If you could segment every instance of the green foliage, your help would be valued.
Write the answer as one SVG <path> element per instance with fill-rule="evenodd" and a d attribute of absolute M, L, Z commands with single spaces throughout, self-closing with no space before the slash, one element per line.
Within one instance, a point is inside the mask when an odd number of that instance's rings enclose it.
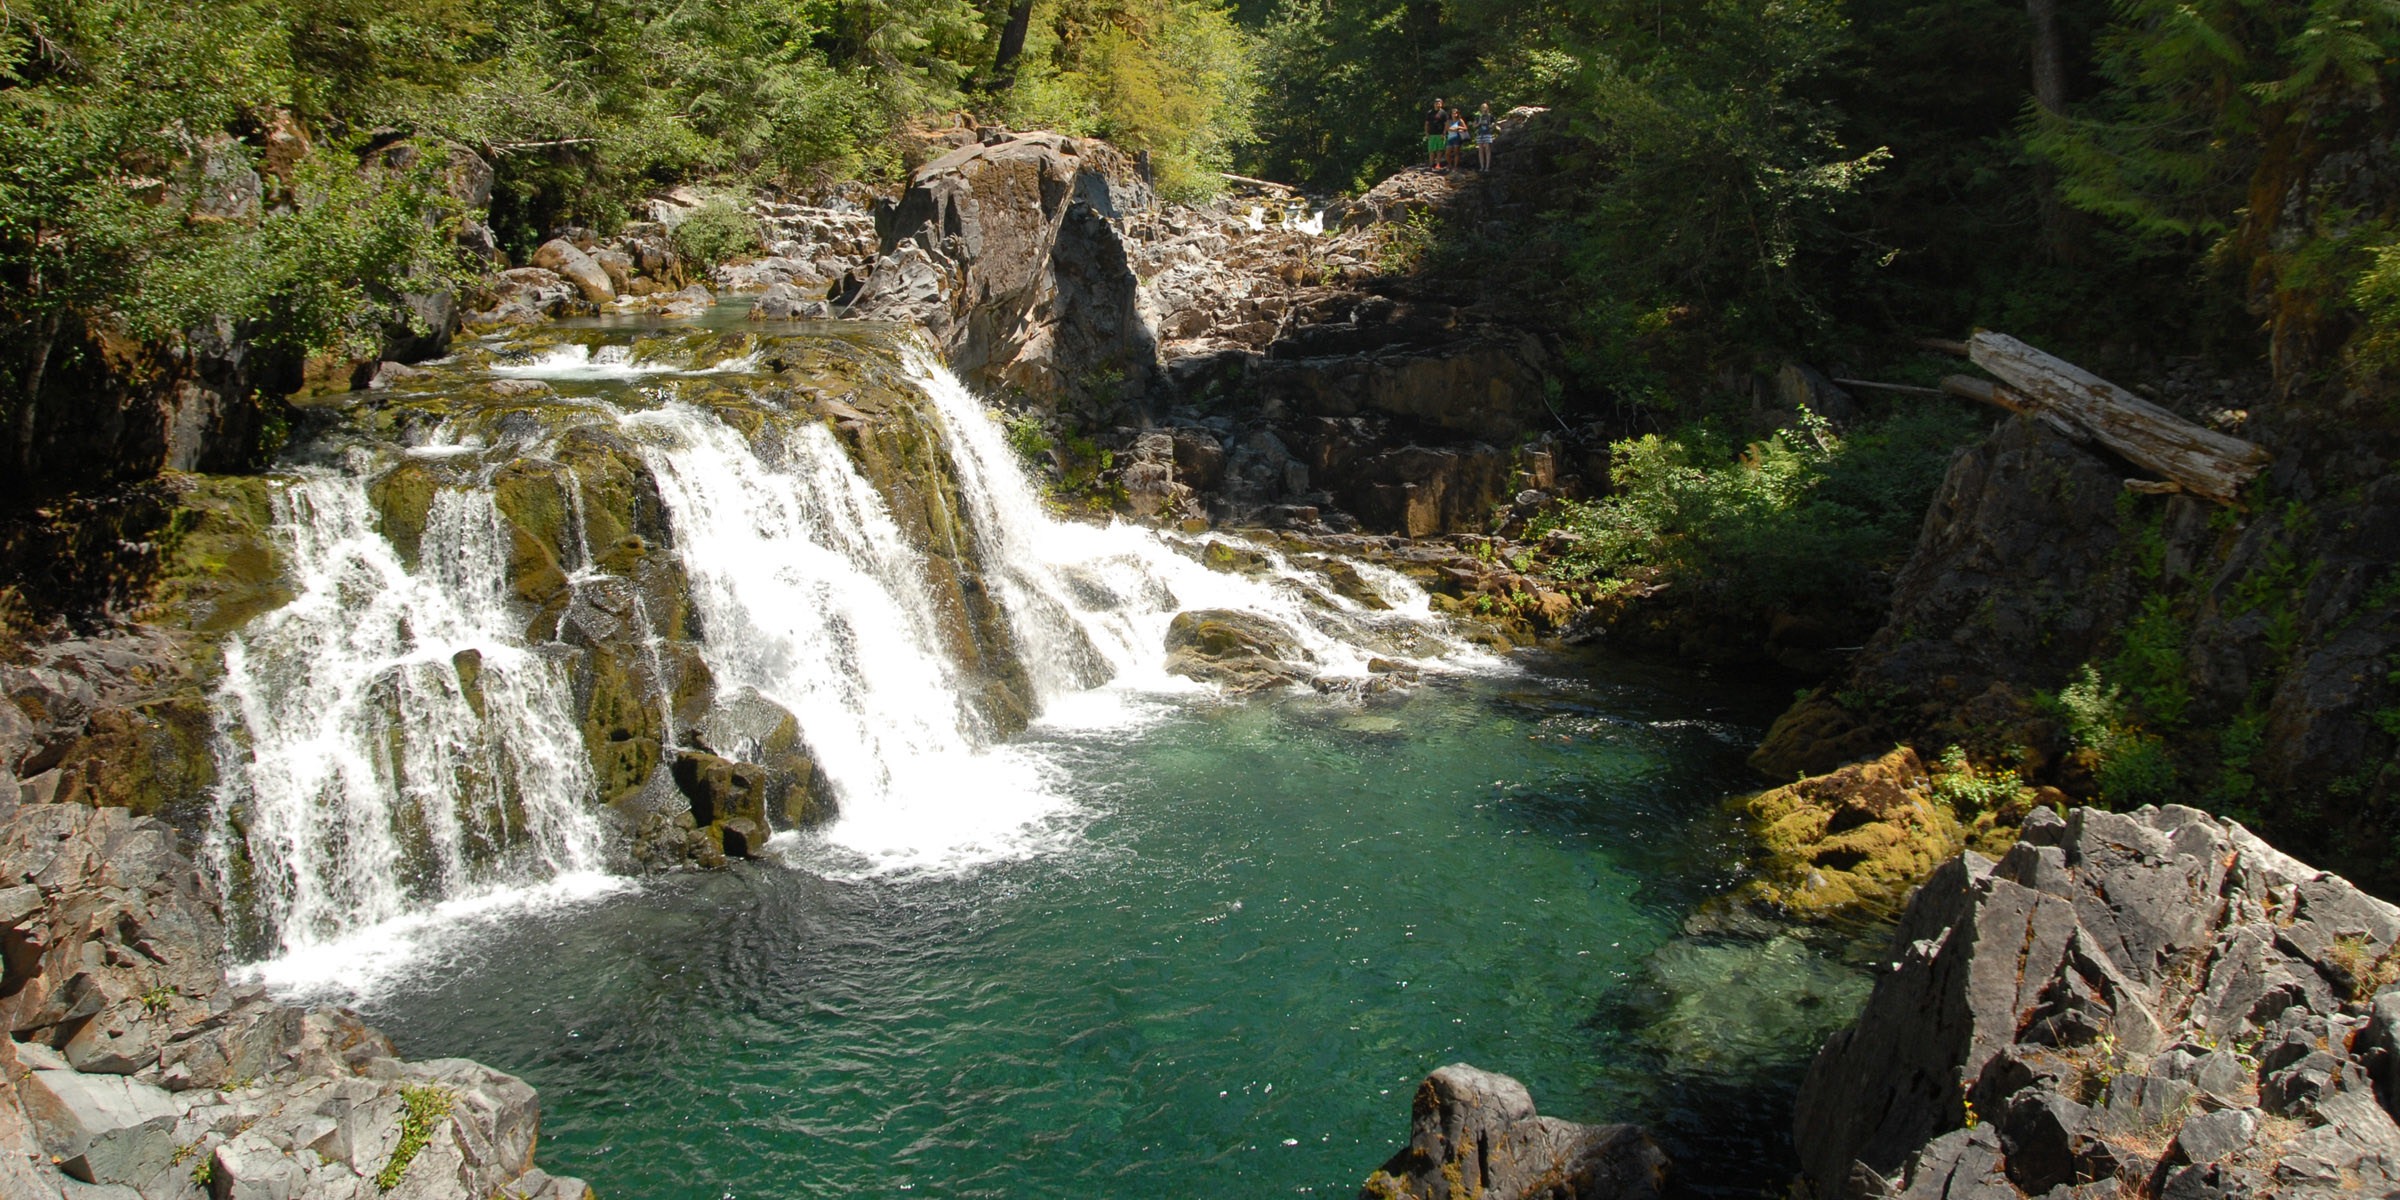
<path fill-rule="evenodd" d="M 1037 415 L 1027 413 L 1008 418 L 1004 425 L 1006 441 L 1013 451 L 1029 465 L 1044 464 L 1055 443 Z"/>
<path fill-rule="evenodd" d="M 1403 221 L 1389 223 L 1379 229 L 1375 255 L 1376 269 L 1387 275 L 1406 274 L 1417 269 L 1441 242 L 1442 222 L 1432 211 L 1411 211 Z"/>
<path fill-rule="evenodd" d="M 1107 138 L 1128 150 L 1149 150 L 1159 191 L 1170 200 L 1204 199 L 1222 188 L 1218 173 L 1231 167 L 1234 149 L 1252 137 L 1258 93 L 1256 39 L 1238 27 L 1226 7 L 1208 0 L 1044 0 L 1038 6 L 1014 85 L 1000 98 L 1004 113 L 1015 123 Z"/>
<path fill-rule="evenodd" d="M 332 144 L 267 179 L 258 205 L 238 198 L 258 153 L 234 134 L 255 135 L 263 112 L 317 94 L 299 85 L 309 53 L 334 54 L 308 34 L 316 8 L 106 0 L 61 0 L 22 8 L 0 6 L 0 316 L 19 332 L 5 366 L 20 394 L 43 374 L 59 331 L 102 326 L 150 339 L 221 319 L 269 350 L 371 349 L 382 327 L 409 321 L 399 290 L 437 290 L 462 271 L 448 237 L 459 213 L 441 178 L 446 158 L 436 150 L 384 143 L 369 157 Z M 338 71 L 307 86 L 355 92 Z"/>
<path fill-rule="evenodd" d="M 2087 663 L 2076 681 L 2061 690 L 2056 701 L 2074 742 L 2084 754 L 2102 803 L 2119 808 L 2173 799 L 2179 779 L 2165 740 L 2135 723 L 2120 686 L 2105 681 L 2096 668 Z"/>
<path fill-rule="evenodd" d="M 454 1103 L 454 1097 L 448 1090 L 438 1086 L 405 1084 L 399 1089 L 404 1107 L 400 1120 L 400 1136 L 387 1163 L 376 1173 L 375 1182 L 379 1190 L 387 1193 L 397 1186 L 415 1157 L 431 1140 L 434 1134 L 449 1117 Z"/>
<path fill-rule="evenodd" d="M 2365 325 L 2353 348 L 2356 366 L 2367 372 L 2400 370 L 2400 232 L 2388 232 L 2384 240 L 2361 248 L 2366 262 L 2351 286 L 2350 298 L 2361 314 Z"/>
<path fill-rule="evenodd" d="M 2184 649 L 2189 633 L 2170 596 L 2155 592 L 2144 598 L 2141 609 L 2123 631 L 2120 649 L 2108 664 L 2108 677 L 2124 681 L 2143 714 L 2162 727 L 2171 728 L 2181 723 L 2191 699 Z"/>
<path fill-rule="evenodd" d="M 727 195 L 713 196 L 686 217 L 673 231 L 673 240 L 679 254 L 704 268 L 727 262 L 757 250 L 762 245 L 758 225 L 737 201 Z"/>
<path fill-rule="evenodd" d="M 1996 810 L 2018 798 L 2024 787 L 2016 771 L 2008 768 L 1988 772 L 1976 767 L 1969 759 L 1963 746 L 1954 744 L 1944 750 L 1931 777 L 1931 790 L 1936 797 L 1946 802 L 1963 818 L 1971 818 L 1979 814 Z"/>
<path fill-rule="evenodd" d="M 1771 607 L 1837 601 L 1872 602 L 1875 575 L 1906 551 L 1945 462 L 1942 451 L 1973 427 L 1935 410 L 1919 410 L 1841 439 L 1810 415 L 1801 432 L 1782 431 L 1735 452 L 1706 427 L 1619 441 L 1612 446 L 1611 495 L 1594 502 L 1561 501 L 1536 522 L 1536 531 L 1565 530 L 1577 538 L 1559 567 L 1569 577 L 1609 579 L 1650 573 L 1729 596 L 1737 602 Z"/>
<path fill-rule="evenodd" d="M 2068 114 L 2036 113 L 2027 144 L 2057 169 L 2065 200 L 2144 240 L 2203 242 L 2228 279 L 2261 299 L 2287 372 L 2307 369 L 2321 341 L 2363 311 L 2369 318 L 2360 348 L 2376 355 L 2392 327 L 2378 306 L 2381 239 L 2390 237 L 2389 225 L 2362 225 L 2335 187 L 2312 188 L 2310 170 L 2340 153 L 2376 154 L 2389 123 L 2374 116 L 2394 103 L 2393 47 L 2400 44 L 2400 6 L 2385 0 L 2313 0 L 2308 4 L 2251 0 L 2123 0 L 2116 20 L 2099 40 L 2096 65 L 2108 86 Z"/>

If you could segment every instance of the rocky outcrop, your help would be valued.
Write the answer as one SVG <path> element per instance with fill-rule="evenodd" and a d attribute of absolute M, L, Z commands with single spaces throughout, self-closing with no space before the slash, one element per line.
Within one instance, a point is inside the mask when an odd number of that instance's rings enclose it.
<path fill-rule="evenodd" d="M 920 168 L 901 199 L 881 218 L 882 252 L 848 316 L 920 323 L 962 376 L 982 388 L 1088 399 L 1106 410 L 1146 386 L 1155 362 L 1154 336 L 1137 311 L 1137 283 L 1116 221 L 1148 200 L 1125 156 L 1103 143 L 1048 133 L 1028 133 L 954 151 Z"/>
<path fill-rule="evenodd" d="M 2042 797 L 2009 781 L 2007 798 L 1985 811 L 1966 811 L 1942 794 L 1913 750 L 1901 746 L 1880 758 L 1742 798 L 1733 806 L 1753 837 L 1753 875 L 1735 894 L 1788 915 L 1809 919 L 1856 915 L 1888 919 L 1921 881 L 1969 844 L 1988 852 L 2005 848 L 2016 824 Z"/>
<path fill-rule="evenodd" d="M 539 1123 L 536 1096 L 522 1081 L 466 1060 L 402 1061 L 389 1041 L 343 1009 L 291 1007 L 227 982 L 219 952 L 226 938 L 217 898 L 168 825 L 116 809 L 70 804 L 0 805 L 0 1024 L 11 1036 L 0 1039 L 0 1194 L 32 1200 L 138 1195 L 148 1200 L 248 1197 L 443 1197 L 506 1194 L 554 1200 L 588 1200 L 588 1186 L 541 1172 L 531 1162 Z"/>
<path fill-rule="evenodd" d="M 1638 1127 L 1627 1125 L 1583 1125 L 1537 1114 L 1528 1091 L 1517 1080 L 1460 1063 L 1438 1069 L 1421 1082 L 1413 1097 L 1410 1144 L 1367 1178 L 1359 1200 L 1506 1200 L 1652 1200 L 1664 1191 L 1668 1166 L 1666 1154 Z"/>
<path fill-rule="evenodd" d="M 1210 683 L 1237 694 L 1303 682 L 1314 674 L 1310 658 L 1279 625 L 1253 614 L 1231 610 L 1196 610 L 1179 613 L 1170 624 L 1165 641 L 1167 672 Z"/>
<path fill-rule="evenodd" d="M 1800 1094 L 1795 1136 L 1814 1196 L 2014 1197 L 2023 1195 L 2209 1197 L 2380 1194 L 2400 1186 L 2400 1126 L 2393 1121 L 2400 1035 L 2400 910 L 2279 852 L 2236 825 L 2181 806 L 2119 814 L 2088 808 L 2028 815 L 2020 842 L 1997 862 L 1970 852 L 1938 870 L 1911 902 L 1893 936 L 1889 964 L 1855 1025 L 1827 1043 Z"/>
<path fill-rule="evenodd" d="M 2400 678 L 2388 666 L 2400 652 L 2400 594 L 2389 583 L 2389 564 L 2400 555 L 2400 481 L 2373 432 L 2329 415 L 2286 409 L 2275 422 L 2254 419 L 2243 431 L 2277 455 L 2247 508 L 2126 490 L 2127 466 L 2024 417 L 2012 418 L 1950 465 L 1909 563 L 1895 580 L 1890 615 L 1839 676 L 1783 716 L 1753 761 L 1769 775 L 1820 772 L 1906 739 L 1924 747 L 1960 742 L 2026 762 L 2029 777 L 2080 794 L 2109 796 L 2109 751 L 2043 701 L 2096 669 L 2102 695 L 2118 690 L 2116 722 L 2155 753 L 2144 791 L 2113 795 L 2118 805 L 2163 798 L 2175 787 L 2259 814 L 2263 833 L 2373 886 L 2400 877 L 2400 860 L 2384 848 L 2400 776 L 2390 765 L 2400 742 Z M 2160 393 L 2188 410 L 2225 394 L 2176 386 Z"/>

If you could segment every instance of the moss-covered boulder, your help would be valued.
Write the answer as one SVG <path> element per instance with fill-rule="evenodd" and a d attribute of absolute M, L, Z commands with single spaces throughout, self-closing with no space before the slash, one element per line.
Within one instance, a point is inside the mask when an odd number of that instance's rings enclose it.
<path fill-rule="evenodd" d="M 1740 894 L 1808 920 L 1847 914 L 1881 916 L 1896 913 L 1910 889 L 1967 845 L 1968 832 L 1949 805 L 1933 795 L 1930 779 L 1915 751 L 1903 746 L 1877 759 L 1753 795 L 1735 802 L 1754 838 L 1756 875 Z"/>
<path fill-rule="evenodd" d="M 178 501 L 158 546 L 157 566 L 140 619 L 212 637 L 236 629 L 253 617 L 286 603 L 292 594 L 283 576 L 273 535 L 273 483 L 261 476 L 176 475 L 168 477 Z"/>

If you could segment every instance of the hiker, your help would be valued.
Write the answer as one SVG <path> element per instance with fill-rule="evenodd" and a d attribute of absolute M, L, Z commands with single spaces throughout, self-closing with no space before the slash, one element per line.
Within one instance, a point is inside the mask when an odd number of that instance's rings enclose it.
<path fill-rule="evenodd" d="M 1485 102 L 1480 106 L 1475 118 L 1474 141 L 1478 151 L 1480 172 L 1488 173 L 1492 168 L 1493 145 L 1496 137 L 1496 122 L 1489 103 Z"/>
<path fill-rule="evenodd" d="M 1451 119 L 1446 131 L 1447 158 L 1448 166 L 1454 170 L 1458 167 L 1468 135 L 1468 127 L 1464 107 L 1452 110 Z"/>
<path fill-rule="evenodd" d="M 1425 116 L 1425 128 L 1428 169 L 1442 170 L 1442 160 L 1445 147 L 1448 115 L 1441 98 L 1436 98 L 1431 109 Z"/>

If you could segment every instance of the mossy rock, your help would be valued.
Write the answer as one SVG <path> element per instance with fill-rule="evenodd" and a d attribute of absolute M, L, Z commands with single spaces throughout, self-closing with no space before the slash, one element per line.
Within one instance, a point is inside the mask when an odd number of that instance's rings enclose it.
<path fill-rule="evenodd" d="M 1195 610 L 1178 614 L 1171 622 L 1165 640 L 1167 672 L 1216 684 L 1238 693 L 1293 683 L 1308 678 L 1307 656 L 1281 627 L 1255 614 L 1231 610 Z"/>
<path fill-rule="evenodd" d="M 555 464 L 518 460 L 496 472 L 491 484 L 493 500 L 509 530 L 508 560 L 505 570 L 512 594 L 535 610 L 536 615 L 528 630 L 528 640 L 545 641 L 556 636 L 558 617 L 570 599 L 564 545 L 571 537 L 564 483 Z"/>
<path fill-rule="evenodd" d="M 663 735 L 653 682 L 642 665 L 630 660 L 640 653 L 639 647 L 602 644 L 587 646 L 574 678 L 580 729 L 594 772 L 596 788 L 602 796 L 613 796 L 646 783 L 660 764 Z"/>
<path fill-rule="evenodd" d="M 1388 610 L 1390 606 L 1379 591 L 1361 575 L 1354 564 L 1343 559 L 1317 555 L 1297 557 L 1293 563 L 1323 578 L 1333 592 L 1370 610 Z"/>
<path fill-rule="evenodd" d="M 1266 555 L 1256 550 L 1219 539 L 1212 538 L 1203 543 L 1200 550 L 1200 562 L 1211 569 L 1227 573 L 1249 575 L 1260 573 L 1268 569 L 1270 564 Z"/>
<path fill-rule="evenodd" d="M 274 483 L 266 477 L 191 475 L 176 477 L 177 506 L 160 541 L 159 561 L 142 619 L 211 636 L 237 629 L 258 615 L 282 605 L 292 598 L 272 533 Z"/>
<path fill-rule="evenodd" d="M 197 825 L 197 809 L 204 805 L 218 778 L 213 747 L 214 717 L 207 696 L 196 686 L 142 704 L 98 709 L 91 714 L 81 737 L 61 755 L 63 783 L 58 799 L 100 807 L 124 807 L 142 815 L 166 815 L 185 825 Z"/>
<path fill-rule="evenodd" d="M 1755 839 L 1758 875 L 1742 888 L 1741 896 L 1810 921 L 1852 916 L 1885 917 L 1896 913 L 1910 891 L 1936 868 L 1966 848 L 1969 832 L 1949 805 L 1935 795 L 1915 751 L 1902 746 L 1879 758 L 1733 801 Z"/>
<path fill-rule="evenodd" d="M 417 565 L 423 537 L 434 497 L 445 483 L 435 468 L 423 462 L 404 460 L 368 484 L 368 496 L 378 513 L 380 531 L 411 570 Z"/>

